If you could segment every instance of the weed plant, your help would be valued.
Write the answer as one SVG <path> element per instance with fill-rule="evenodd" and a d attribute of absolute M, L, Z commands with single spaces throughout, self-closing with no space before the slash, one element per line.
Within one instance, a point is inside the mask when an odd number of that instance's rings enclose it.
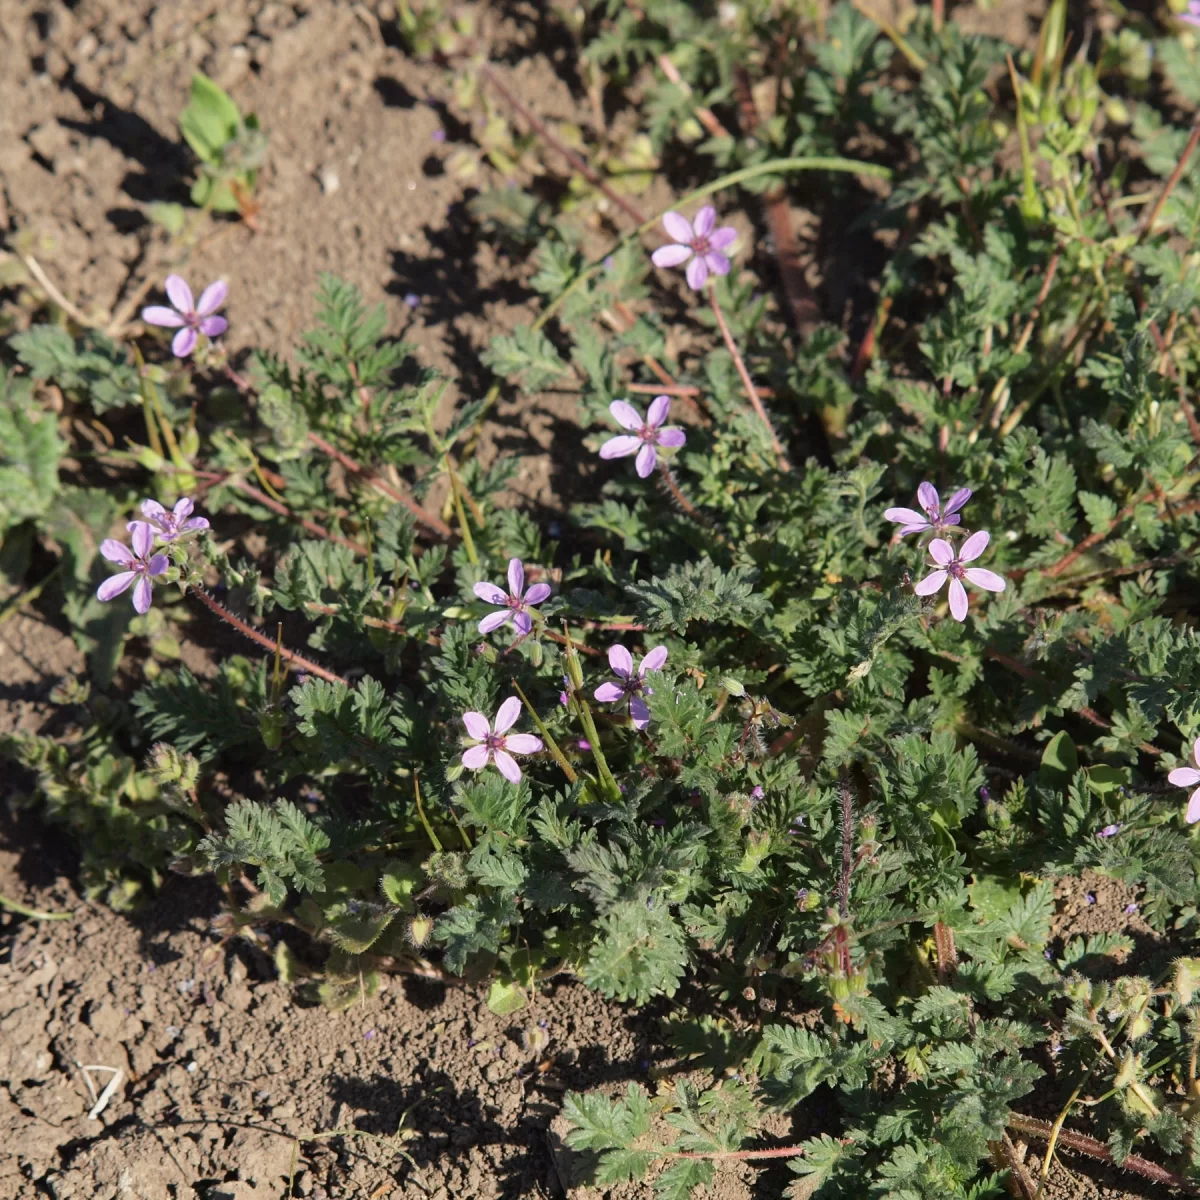
<path fill-rule="evenodd" d="M 1198 856 L 1200 449 L 1200 256 L 1200 15 L 1133 17 L 1081 41 L 1054 0 L 1032 51 L 965 34 L 935 5 L 898 30 L 843 2 L 819 19 L 797 2 L 588 1 L 561 13 L 595 117 L 589 134 L 546 124 L 511 94 L 473 22 L 447 7 L 402 3 L 396 30 L 449 66 L 457 115 L 480 135 L 446 149 L 453 171 L 502 184 L 474 195 L 468 219 L 540 301 L 537 319 L 493 340 L 482 359 L 495 384 L 456 403 L 348 281 L 319 280 L 316 325 L 287 356 L 226 357 L 221 282 L 195 299 L 178 268 L 128 331 L 86 329 L 59 305 L 7 337 L 0 383 L 0 516 L 8 615 L 33 602 L 69 627 L 90 667 L 55 693 L 69 733 L 9 735 L 3 752 L 29 773 L 29 797 L 79 838 L 87 887 L 117 906 L 150 902 L 166 870 L 214 875 L 229 900 L 220 931 L 272 948 L 281 974 L 334 1008 L 365 999 L 385 971 L 469 974 L 498 1012 L 518 1012 L 561 974 L 634 1006 L 690 988 L 712 999 L 708 1016 L 680 1007 L 667 1024 L 675 1058 L 656 1086 L 567 1097 L 572 1141 L 600 1183 L 649 1176 L 659 1197 L 686 1198 L 726 1159 L 789 1161 L 791 1198 L 1041 1197 L 1054 1150 L 1064 1147 L 1189 1191 L 1200 1186 Z M 497 401 L 553 389 L 576 394 L 578 427 L 556 431 L 551 460 L 580 502 L 544 521 L 506 499 L 518 463 L 477 453 Z M 200 84 L 183 125 L 201 160 L 194 204 L 247 218 L 262 134 Z M 1055 885 L 1087 870 L 1129 885 L 1141 931 L 1072 936 L 1055 925 Z M 816 215 L 824 282 L 814 291 L 797 255 L 792 204 Z M 767 1112 L 792 1113 L 803 1137 L 769 1146 L 759 1132 Z M 207 675 L 180 664 L 185 641 L 211 652 Z M 660 213 L 644 197 L 665 176 L 678 198 Z M 305 952 L 271 934 L 282 921 L 310 935 Z"/>

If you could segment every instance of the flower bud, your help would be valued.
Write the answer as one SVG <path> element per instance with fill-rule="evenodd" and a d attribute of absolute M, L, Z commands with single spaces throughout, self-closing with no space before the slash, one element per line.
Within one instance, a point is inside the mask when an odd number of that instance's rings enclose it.
<path fill-rule="evenodd" d="M 434 925 L 433 918 L 419 914 L 409 919 L 407 923 L 406 932 L 407 940 L 416 948 L 424 947 L 429 941 Z"/>
<path fill-rule="evenodd" d="M 1174 988 L 1184 1006 L 1190 1004 L 1196 991 L 1200 986 L 1200 959 L 1194 958 L 1180 958 L 1175 964 Z"/>

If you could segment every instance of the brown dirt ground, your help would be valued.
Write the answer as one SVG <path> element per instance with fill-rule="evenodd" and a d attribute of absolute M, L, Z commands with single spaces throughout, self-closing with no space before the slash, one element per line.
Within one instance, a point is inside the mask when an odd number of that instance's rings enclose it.
<path fill-rule="evenodd" d="M 126 918 L 87 903 L 72 889 L 68 856 L 55 859 L 54 837 L 25 818 L 0 822 L 0 894 L 39 908 L 72 911 L 70 921 L 35 923 L 5 913 L 0 919 L 0 1158 L 0 1196 L 141 1200 L 198 1196 L 219 1200 L 280 1197 L 294 1169 L 297 1193 L 317 1200 L 388 1197 L 479 1198 L 560 1195 L 571 1168 L 552 1129 L 565 1090 L 652 1080 L 657 1011 L 634 1014 L 570 983 L 551 986 L 533 1012 L 497 1018 L 476 990 L 394 979 L 376 1000 L 338 1016 L 299 1006 L 261 953 L 246 944 L 213 957 L 216 899 L 204 886 L 175 880 L 141 913 Z M 272 136 L 259 233 L 231 225 L 199 248 L 186 269 L 193 280 L 228 279 L 232 355 L 256 345 L 286 353 L 312 317 L 315 275 L 334 270 L 389 306 L 391 329 L 416 345 L 421 362 L 458 373 L 447 406 L 488 384 L 471 366 L 490 333 L 531 319 L 525 295 L 465 215 L 463 185 L 443 170 L 454 140 L 435 141 L 447 73 L 412 61 L 384 37 L 373 4 L 266 0 L 0 0 L 0 238 L 24 233 L 53 280 L 85 313 L 110 314 L 164 272 L 161 238 L 142 216 L 150 199 L 184 199 L 188 162 L 175 130 L 192 70 L 204 70 L 260 116 Z M 0 627 L 0 730 L 43 728 L 53 717 L 49 691 L 81 668 L 71 640 L 37 618 L 20 614 Z M 571 417 L 572 399 L 551 394 L 501 403 L 479 451 L 523 457 L 515 493 L 550 510 L 563 490 L 548 448 L 556 425 Z M 537 2 L 496 23 L 508 85 L 541 116 L 588 123 L 551 53 L 537 53 Z M 957 13 L 969 26 L 1028 42 L 1030 4 L 1020 0 Z M 720 1200 L 780 1196 L 788 1173 L 729 1168 L 712 1192 Z M 1058 1168 L 1046 1200 L 1118 1200 L 1155 1194 L 1095 1183 Z M 120 1067 L 124 1080 L 97 1121 L 78 1064 Z M 1075 930 L 1118 918 L 1106 884 L 1094 906 L 1060 897 Z M 549 1043 L 536 1053 L 525 1048 L 531 1027 L 544 1031 Z"/>

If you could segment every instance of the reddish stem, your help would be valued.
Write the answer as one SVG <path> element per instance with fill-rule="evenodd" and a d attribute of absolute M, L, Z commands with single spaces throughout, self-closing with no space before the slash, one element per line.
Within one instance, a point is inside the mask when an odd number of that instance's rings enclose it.
<path fill-rule="evenodd" d="M 284 648 L 248 625 L 199 587 L 192 587 L 191 591 L 205 606 L 240 633 L 273 653 L 278 652 L 280 659 L 296 670 L 306 672 L 331 683 L 339 683 L 349 688 L 350 684 L 346 679 L 295 653 Z"/>
<path fill-rule="evenodd" d="M 709 290 L 709 297 L 713 311 L 727 348 L 734 360 L 736 368 L 752 407 L 766 428 L 770 436 L 779 468 L 784 471 L 790 471 L 791 467 L 777 435 L 751 379 L 745 364 L 728 327 L 716 297 L 714 284 Z"/>
<path fill-rule="evenodd" d="M 1111 1163 L 1159 1183 L 1174 1187 L 1194 1195 L 1198 1192 L 1197 1186 L 1182 1176 L 1137 1155 L 1128 1155 L 1121 1164 L 1116 1164 L 1111 1151 L 1107 1145 L 1090 1137 L 1064 1129 L 1059 1132 L 1058 1144 L 1107 1163 Z M 1010 1112 L 1007 1123 L 1008 1127 L 1030 1137 L 1047 1142 L 1054 1132 L 1051 1123 Z"/>
<path fill-rule="evenodd" d="M 311 430 L 308 435 L 309 439 L 319 450 L 339 463 L 354 475 L 369 483 L 382 493 L 408 509 L 418 522 L 447 540 L 455 535 L 450 526 L 439 517 L 427 511 L 414 501 L 381 478 L 378 474 L 364 467 L 355 460 Z"/>
<path fill-rule="evenodd" d="M 645 223 L 645 217 L 634 204 L 615 190 L 579 155 L 564 143 L 529 109 L 505 86 L 489 65 L 485 63 L 479 67 L 480 76 L 528 123 L 535 133 L 569 162 L 574 170 L 605 195 L 611 202 L 619 207 L 639 226 Z"/>
<path fill-rule="evenodd" d="M 1150 235 L 1163 207 L 1180 179 L 1188 161 L 1200 140 L 1200 117 L 1198 117 L 1188 140 L 1172 173 L 1168 178 L 1162 190 L 1138 235 L 1138 245 Z"/>

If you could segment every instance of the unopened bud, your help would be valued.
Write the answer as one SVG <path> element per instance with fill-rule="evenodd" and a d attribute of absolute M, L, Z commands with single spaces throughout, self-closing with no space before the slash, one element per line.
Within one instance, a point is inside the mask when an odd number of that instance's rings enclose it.
<path fill-rule="evenodd" d="M 415 948 L 420 948 L 426 945 L 430 938 L 434 925 L 433 919 L 424 915 L 413 916 L 408 922 L 406 931 L 408 940 Z"/>
<path fill-rule="evenodd" d="M 1186 1005 L 1191 1003 L 1193 996 L 1200 985 L 1200 959 L 1194 958 L 1181 958 L 1175 962 L 1174 988 L 1182 1003 Z"/>

